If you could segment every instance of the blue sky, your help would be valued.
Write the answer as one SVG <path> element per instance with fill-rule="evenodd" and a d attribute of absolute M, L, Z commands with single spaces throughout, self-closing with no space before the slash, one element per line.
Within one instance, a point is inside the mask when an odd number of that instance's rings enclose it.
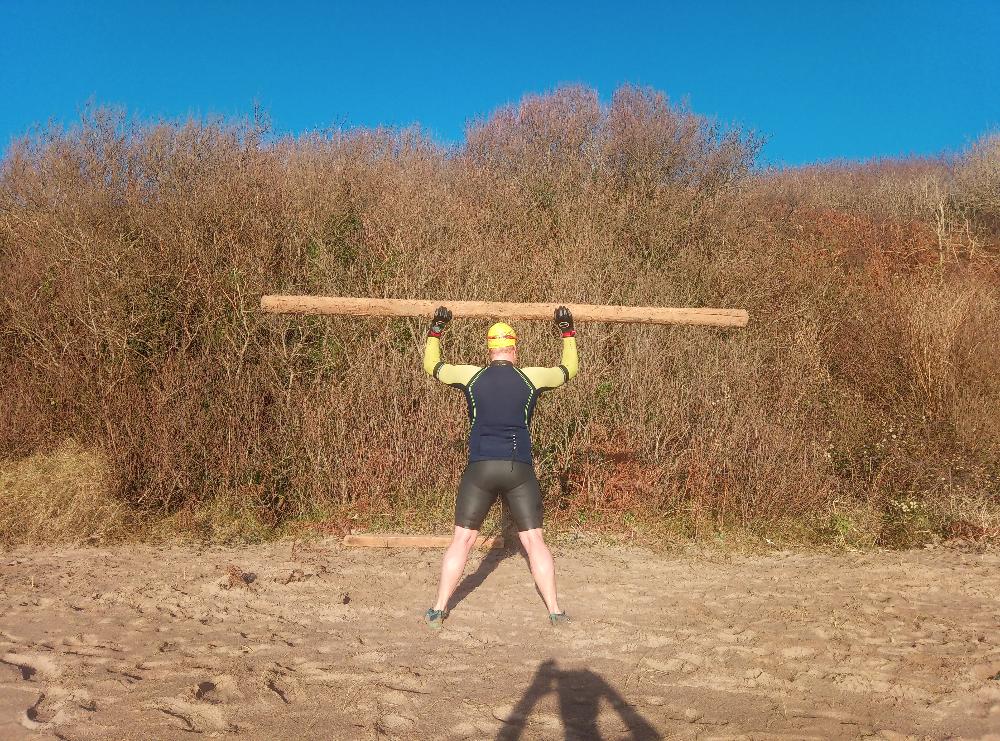
<path fill-rule="evenodd" d="M 0 0 L 0 148 L 41 121 L 72 122 L 88 100 L 121 105 L 144 118 L 247 114 L 259 100 L 279 133 L 326 127 L 421 124 L 440 141 L 460 142 L 467 121 L 524 96 L 570 82 L 595 87 L 605 101 L 623 82 L 651 86 L 705 114 L 758 131 L 767 137 L 766 162 L 794 164 L 838 158 L 857 159 L 957 150 L 1000 123 L 1000 0 L 968 2 L 749 2 L 741 3 L 439 2 L 435 3 L 79 2 Z"/>

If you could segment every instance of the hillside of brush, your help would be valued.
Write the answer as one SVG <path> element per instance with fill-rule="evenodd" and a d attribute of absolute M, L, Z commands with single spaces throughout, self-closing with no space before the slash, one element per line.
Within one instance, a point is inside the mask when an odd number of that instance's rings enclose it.
<path fill-rule="evenodd" d="M 351 528 L 446 529 L 465 453 L 464 401 L 421 370 L 424 320 L 272 316 L 257 310 L 261 294 L 294 293 L 383 297 L 746 308 L 752 319 L 746 330 L 592 324 L 580 326 L 581 375 L 539 404 L 532 433 L 549 524 L 634 537 L 648 532 L 719 538 L 731 532 L 814 541 L 905 546 L 940 537 L 998 537 L 1000 511 L 1000 138 L 987 135 L 961 153 L 933 158 L 771 170 L 758 167 L 759 139 L 673 104 L 656 91 L 624 87 L 605 105 L 591 89 L 567 88 L 526 99 L 469 126 L 464 144 L 445 148 L 419 131 L 353 130 L 274 138 L 262 121 L 135 122 L 115 110 L 93 109 L 74 128 L 48 128 L 12 145 L 0 164 L 0 533 L 3 542 L 116 538 L 163 529 L 216 537 L 261 537 L 309 522 L 333 532 Z M 486 321 L 455 321 L 444 340 L 447 360 L 482 362 Z M 545 323 L 521 323 L 521 362 L 557 363 L 559 343 Z"/>

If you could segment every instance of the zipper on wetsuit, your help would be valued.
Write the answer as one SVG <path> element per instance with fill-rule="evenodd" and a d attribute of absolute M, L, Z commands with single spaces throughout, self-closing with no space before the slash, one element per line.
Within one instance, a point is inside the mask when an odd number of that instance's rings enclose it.
<path fill-rule="evenodd" d="M 512 440 L 512 446 L 511 467 L 511 471 L 515 470 L 514 469 L 514 465 L 516 454 L 516 447 L 517 443 L 516 436 L 512 434 L 511 438 Z"/>

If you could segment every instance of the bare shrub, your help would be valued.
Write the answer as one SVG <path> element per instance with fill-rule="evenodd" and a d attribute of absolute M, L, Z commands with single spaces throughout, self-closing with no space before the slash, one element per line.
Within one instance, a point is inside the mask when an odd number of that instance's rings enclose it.
<path fill-rule="evenodd" d="M 551 521 L 615 529 L 631 516 L 703 534 L 731 527 L 764 532 L 784 522 L 820 522 L 818 530 L 852 542 L 910 543 L 926 522 L 937 533 L 959 518 L 985 528 L 997 497 L 997 272 L 991 223 L 960 203 L 954 162 L 941 159 L 753 173 L 757 139 L 677 106 L 655 91 L 626 87 L 603 106 L 594 91 L 573 87 L 531 97 L 470 126 L 465 146 L 446 150 L 418 131 L 359 130 L 273 139 L 264 120 L 141 124 L 115 111 L 93 110 L 73 130 L 53 130 L 13 145 L 0 166 L 0 394 L 10 424 L 0 427 L 0 455 L 13 460 L 55 449 L 65 438 L 83 440 L 104 458 L 107 497 L 138 518 L 218 537 L 266 534 L 294 521 L 328 519 L 340 531 L 359 523 L 384 527 L 445 527 L 464 456 L 465 414 L 461 397 L 429 381 L 420 369 L 423 321 L 264 316 L 256 308 L 261 294 L 283 292 L 424 298 L 746 307 L 753 318 L 747 331 L 599 325 L 581 326 L 582 373 L 539 406 L 533 438 Z M 485 322 L 456 322 L 446 341 L 447 358 L 483 361 Z M 520 329 L 523 363 L 551 364 L 559 352 L 549 327 L 525 323 Z M 921 520 L 899 504 L 917 501 Z"/>
<path fill-rule="evenodd" d="M 1000 133 L 994 133 L 983 137 L 973 144 L 960 160 L 956 168 L 955 179 L 956 197 L 959 203 L 981 219 L 986 221 L 995 229 L 1000 229 Z"/>

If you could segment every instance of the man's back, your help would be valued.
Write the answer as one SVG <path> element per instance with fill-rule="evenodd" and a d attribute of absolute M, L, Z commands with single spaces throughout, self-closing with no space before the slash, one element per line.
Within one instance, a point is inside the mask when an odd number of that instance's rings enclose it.
<path fill-rule="evenodd" d="M 578 363 L 575 337 L 565 337 L 561 365 L 552 367 L 529 367 L 521 369 L 508 360 L 493 360 L 486 368 L 469 365 L 450 365 L 440 361 L 440 346 L 437 338 L 430 337 L 425 348 L 424 367 L 434 377 L 465 394 L 470 423 L 469 462 L 488 460 L 509 460 L 532 464 L 529 426 L 538 396 L 545 391 L 560 387 L 576 374 Z"/>
<path fill-rule="evenodd" d="M 492 460 L 509 460 L 532 464 L 529 426 L 538 392 L 526 375 L 508 361 L 494 361 L 475 376 L 465 388 L 471 427 L 469 439 L 469 461 Z"/>

